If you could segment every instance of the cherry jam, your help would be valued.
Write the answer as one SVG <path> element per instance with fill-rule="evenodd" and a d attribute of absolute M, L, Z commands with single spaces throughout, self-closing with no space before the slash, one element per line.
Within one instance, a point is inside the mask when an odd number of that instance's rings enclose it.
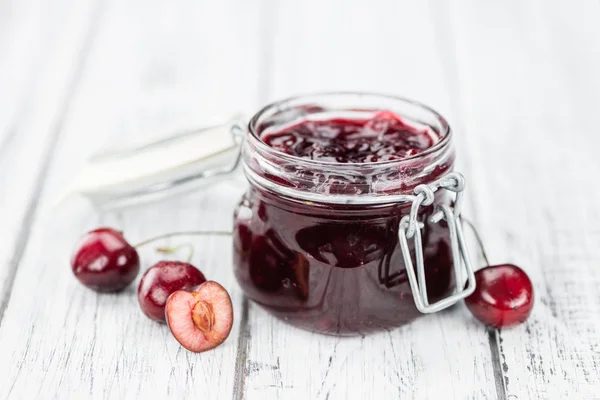
<path fill-rule="evenodd" d="M 329 334 L 354 335 L 400 326 L 421 315 L 415 306 L 398 240 L 399 222 L 410 211 L 411 201 L 401 200 L 419 184 L 432 182 L 451 170 L 455 156 L 449 141 L 450 132 L 444 120 L 431 110 L 397 99 L 373 96 L 370 109 L 362 95 L 348 99 L 345 94 L 303 99 L 292 99 L 266 108 L 251 121 L 243 153 L 245 172 L 251 184 L 234 212 L 234 269 L 237 280 L 248 297 L 274 315 L 298 327 Z M 454 290 L 448 229 L 444 223 L 430 223 L 427 218 L 437 205 L 450 201 L 445 193 L 437 191 L 433 205 L 421 209 L 418 219 L 424 223 L 422 235 L 428 296 L 432 302 Z M 358 103 L 350 108 L 332 107 L 330 103 L 338 104 L 340 97 Z M 385 108 L 376 101 L 390 102 L 398 111 Z"/>
<path fill-rule="evenodd" d="M 363 163 L 383 161 L 400 160 L 413 156 L 429 148 L 439 141 L 439 136 L 433 131 L 429 129 L 418 129 L 407 124 L 398 116 L 390 112 L 383 111 L 375 114 L 372 118 L 360 120 L 344 119 L 314 120 L 304 120 L 281 131 L 267 134 L 262 138 L 264 142 L 274 149 L 296 156 L 308 159 L 343 163 Z"/>

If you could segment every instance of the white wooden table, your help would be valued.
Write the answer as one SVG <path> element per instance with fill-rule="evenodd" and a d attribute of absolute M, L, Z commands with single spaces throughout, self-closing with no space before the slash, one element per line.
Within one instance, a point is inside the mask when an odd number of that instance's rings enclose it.
<path fill-rule="evenodd" d="M 600 399 L 600 75 L 600 3 L 596 1 L 332 1 L 236 1 L 0 0 L 0 398 L 106 398 L 389 399 L 420 398 L 527 399 Z M 244 298 L 233 277 L 231 262 L 231 212 L 244 187 L 239 176 L 197 194 L 116 212 L 98 213 L 82 199 L 57 208 L 51 205 L 89 156 L 103 146 L 136 140 L 155 132 L 241 111 L 248 115 L 266 102 L 290 95 L 323 90 L 363 90 L 391 93 L 418 99 L 445 114 L 457 132 L 459 168 L 468 178 L 468 214 L 479 227 L 494 263 L 513 262 L 524 267 L 534 281 L 537 302 L 529 322 L 512 330 L 485 330 L 462 306 L 417 320 L 409 326 L 361 338 L 342 339 L 304 332 L 281 323 Z M 69 259 L 74 242 L 84 232 L 102 224 L 121 228 L 132 242 L 167 231 L 201 229 L 207 236 L 191 239 L 197 248 L 193 262 L 232 293 L 236 317 L 231 337 L 214 351 L 196 355 L 183 350 L 164 327 L 146 319 L 138 309 L 135 284 L 121 295 L 99 295 L 80 286 L 70 272 Z M 149 249 L 143 251 L 144 268 L 160 258 Z"/>

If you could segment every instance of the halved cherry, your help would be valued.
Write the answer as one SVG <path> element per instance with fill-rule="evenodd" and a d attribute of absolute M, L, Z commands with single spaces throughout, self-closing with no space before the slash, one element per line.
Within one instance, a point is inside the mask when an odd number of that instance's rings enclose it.
<path fill-rule="evenodd" d="M 185 348 L 193 352 L 202 352 L 217 347 L 229 336 L 233 321 L 233 311 L 231 299 L 227 291 L 219 283 L 212 281 L 207 281 L 191 292 L 179 290 L 171 294 L 167 301 L 165 310 L 167 323 L 175 339 Z"/>

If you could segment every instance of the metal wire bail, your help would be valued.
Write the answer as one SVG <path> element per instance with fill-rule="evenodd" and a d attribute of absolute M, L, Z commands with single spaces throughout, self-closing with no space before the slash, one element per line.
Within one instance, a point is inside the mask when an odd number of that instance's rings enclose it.
<path fill-rule="evenodd" d="M 460 219 L 463 192 L 465 185 L 465 179 L 461 173 L 452 172 L 440 180 L 428 185 L 418 185 L 414 191 L 415 195 L 411 208 L 410 214 L 402 218 L 399 225 L 399 240 L 411 289 L 417 309 L 423 313 L 433 313 L 445 309 L 473 293 L 475 289 L 475 278 Z M 430 223 L 438 223 L 443 219 L 447 222 L 450 239 L 453 267 L 456 283 L 456 287 L 453 293 L 433 304 L 429 303 L 425 273 L 421 232 L 424 225 L 418 221 L 418 212 L 421 205 L 433 205 L 435 191 L 443 189 L 457 193 L 453 208 L 447 205 L 438 206 L 437 210 L 429 218 Z M 414 237 L 416 273 L 407 241 Z M 466 269 L 466 288 L 464 285 L 463 274 Z"/>

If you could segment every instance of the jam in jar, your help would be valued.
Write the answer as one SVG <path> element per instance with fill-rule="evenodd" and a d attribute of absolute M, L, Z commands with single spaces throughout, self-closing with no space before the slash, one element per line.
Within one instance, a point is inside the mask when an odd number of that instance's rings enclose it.
<path fill-rule="evenodd" d="M 399 223 L 411 211 L 411 196 L 418 185 L 435 183 L 452 171 L 454 160 L 451 131 L 446 121 L 434 111 L 418 103 L 389 96 L 355 93 L 331 93 L 293 98 L 269 105 L 256 114 L 249 123 L 242 152 L 243 167 L 250 184 L 234 213 L 234 269 L 237 280 L 248 297 L 274 315 L 300 328 L 337 335 L 355 335 L 400 326 L 421 315 L 415 304 L 399 239 Z M 418 209 L 427 297 L 433 301 L 445 297 L 455 289 L 450 238 L 446 221 L 433 223 L 428 218 L 438 206 L 452 203 L 448 191 L 436 191 L 431 204 Z M 408 245 L 411 256 L 415 258 L 415 245 L 412 240 Z"/>

